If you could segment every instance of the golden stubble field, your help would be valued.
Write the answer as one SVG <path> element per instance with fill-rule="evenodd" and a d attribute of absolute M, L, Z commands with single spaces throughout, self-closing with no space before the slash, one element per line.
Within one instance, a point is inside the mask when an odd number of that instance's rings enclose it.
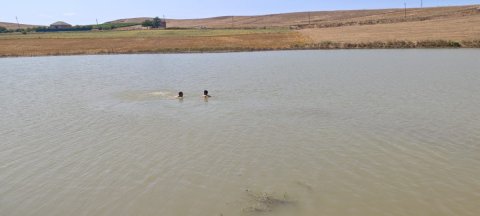
<path fill-rule="evenodd" d="M 315 28 L 299 30 L 303 35 L 307 36 L 316 42 L 328 41 L 356 43 L 354 42 L 385 41 L 404 40 L 411 41 L 434 40 L 451 40 L 455 41 L 472 40 L 480 40 L 480 13 L 469 16 L 452 17 L 422 21 L 404 22 L 384 24 L 368 25 L 345 26 L 326 28 Z"/>
<path fill-rule="evenodd" d="M 23 35 L 12 35 L 0 36 L 0 56 L 31 56 L 54 55 L 95 54 L 126 53 L 158 53 L 181 52 L 209 52 L 232 51 L 277 50 L 292 48 L 292 44 L 305 43 L 304 38 L 300 33 L 286 30 L 278 29 L 280 30 L 156 30 L 134 31 L 121 31 L 73 33 L 39 33 Z"/>

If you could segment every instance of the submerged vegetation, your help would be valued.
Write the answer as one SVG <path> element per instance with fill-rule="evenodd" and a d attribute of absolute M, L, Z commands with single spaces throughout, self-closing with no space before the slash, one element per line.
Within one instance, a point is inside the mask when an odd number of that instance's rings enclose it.
<path fill-rule="evenodd" d="M 248 206 L 242 209 L 243 212 L 250 213 L 256 213 L 269 212 L 273 211 L 278 208 L 292 206 L 296 205 L 295 201 L 290 199 L 286 193 L 283 194 L 283 196 L 278 196 L 274 194 L 266 193 L 255 193 L 249 190 L 246 190 L 247 195 L 249 200 Z"/>

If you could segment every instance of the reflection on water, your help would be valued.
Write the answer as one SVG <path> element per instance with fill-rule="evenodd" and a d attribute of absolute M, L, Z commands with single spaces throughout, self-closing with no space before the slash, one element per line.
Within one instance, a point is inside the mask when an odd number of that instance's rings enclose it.
<path fill-rule="evenodd" d="M 176 55 L 136 55 L 11 58 L 0 59 L 0 138 L 0 215 L 284 215 L 452 215 L 475 216 L 480 214 L 480 143 L 480 79 L 479 50 L 364 50 L 360 51 L 307 51 Z M 209 89 L 214 97 L 202 98 L 203 89 Z M 186 93 L 183 101 L 175 98 L 180 90 Z"/>
<path fill-rule="evenodd" d="M 144 91 L 127 91 L 119 93 L 116 94 L 117 97 L 123 100 L 128 101 L 134 102 L 135 101 L 156 100 L 170 100 L 177 99 L 177 95 L 174 91 L 146 90 Z"/>

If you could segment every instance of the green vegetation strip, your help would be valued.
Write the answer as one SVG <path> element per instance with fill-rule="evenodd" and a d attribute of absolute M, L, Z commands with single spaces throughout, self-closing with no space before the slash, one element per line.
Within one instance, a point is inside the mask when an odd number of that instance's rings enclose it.
<path fill-rule="evenodd" d="M 286 33 L 292 31 L 284 28 L 279 28 L 277 29 L 198 29 L 176 30 L 142 30 L 120 31 L 98 31 L 76 32 L 59 32 L 37 33 L 29 33 L 25 35 L 20 33 L 0 34 L 0 39 L 72 39 L 95 38 L 134 38 L 165 37 L 191 37 L 214 36 L 229 36 L 251 34 L 281 33 Z"/>

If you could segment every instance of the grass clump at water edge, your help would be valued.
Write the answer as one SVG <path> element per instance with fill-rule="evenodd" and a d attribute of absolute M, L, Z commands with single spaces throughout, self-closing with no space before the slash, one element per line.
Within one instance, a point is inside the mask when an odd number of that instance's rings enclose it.
<path fill-rule="evenodd" d="M 317 43 L 295 44 L 291 47 L 294 49 L 392 49 L 415 48 L 480 48 L 480 41 L 460 41 L 462 42 L 447 40 L 435 40 L 413 41 L 407 41 L 399 40 L 397 41 L 383 41 L 361 42 L 341 42 L 325 41 Z"/>

